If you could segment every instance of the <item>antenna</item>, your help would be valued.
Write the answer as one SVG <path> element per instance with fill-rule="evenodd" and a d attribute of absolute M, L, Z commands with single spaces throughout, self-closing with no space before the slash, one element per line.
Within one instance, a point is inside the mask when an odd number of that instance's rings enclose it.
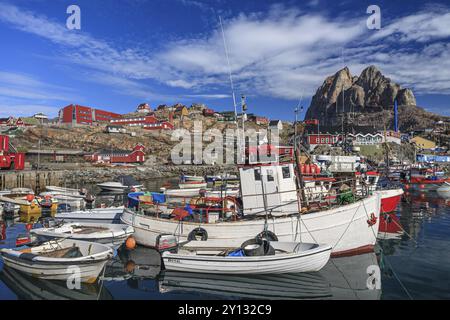
<path fill-rule="evenodd" d="M 222 35 L 225 52 L 227 61 L 229 77 L 231 88 L 233 100 L 234 109 L 235 113 L 235 123 L 237 120 L 237 108 L 235 95 L 233 82 L 232 78 L 231 69 L 229 58 L 227 45 L 226 41 L 223 27 L 222 20 L 221 16 L 219 16 L 219 20 L 221 28 Z"/>

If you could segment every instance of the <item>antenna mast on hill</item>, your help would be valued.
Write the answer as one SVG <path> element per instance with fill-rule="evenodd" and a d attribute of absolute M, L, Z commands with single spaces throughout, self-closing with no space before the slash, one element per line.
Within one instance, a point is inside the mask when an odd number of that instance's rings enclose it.
<path fill-rule="evenodd" d="M 237 108 L 235 95 L 233 82 L 232 78 L 231 69 L 229 58 L 227 45 L 226 41 L 223 27 L 222 20 L 221 16 L 219 16 L 219 20 L 221 28 L 222 35 L 225 52 L 227 61 L 229 77 L 231 88 L 233 101 L 235 116 L 235 122 L 237 122 Z"/>

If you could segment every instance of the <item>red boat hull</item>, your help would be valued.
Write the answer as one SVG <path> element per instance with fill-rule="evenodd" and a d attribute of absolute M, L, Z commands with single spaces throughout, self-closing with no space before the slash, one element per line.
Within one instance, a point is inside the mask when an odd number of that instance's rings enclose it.
<path fill-rule="evenodd" d="M 380 212 L 381 214 L 395 211 L 401 199 L 402 194 L 404 193 L 402 189 L 395 189 L 391 190 L 384 190 L 380 191 L 381 193 L 381 205 Z"/>

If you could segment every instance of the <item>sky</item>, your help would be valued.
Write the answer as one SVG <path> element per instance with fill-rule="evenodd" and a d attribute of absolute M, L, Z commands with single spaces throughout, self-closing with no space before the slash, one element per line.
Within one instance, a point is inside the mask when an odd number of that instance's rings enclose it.
<path fill-rule="evenodd" d="M 140 103 L 146 102 L 155 107 L 160 105 L 203 103 L 216 110 L 234 110 L 232 91 L 239 105 L 241 95 L 245 95 L 249 113 L 264 115 L 272 119 L 294 120 L 294 107 L 304 105 L 303 117 L 314 93 L 327 77 L 348 65 L 352 75 L 358 75 L 367 65 L 376 65 L 382 73 L 405 88 L 413 89 L 419 106 L 436 113 L 450 116 L 450 1 L 427 2 L 415 0 L 383 1 L 348 0 L 334 1 L 317 0 L 289 1 L 255 0 L 36 0 L 0 0 L 0 116 L 28 116 L 41 111 L 55 117 L 60 108 L 72 103 L 122 113 L 133 112 Z M 81 27 L 78 31 L 67 28 L 66 21 L 70 15 L 66 11 L 71 4 L 79 5 Z M 381 21 L 379 30 L 369 29 L 367 8 L 373 4 L 380 6 Z M 231 90 L 230 73 L 233 85 Z"/>

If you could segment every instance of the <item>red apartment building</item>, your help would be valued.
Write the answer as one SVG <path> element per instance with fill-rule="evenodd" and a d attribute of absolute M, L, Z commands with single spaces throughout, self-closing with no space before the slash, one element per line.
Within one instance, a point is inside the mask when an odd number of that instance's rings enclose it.
<path fill-rule="evenodd" d="M 148 130 L 155 130 L 160 129 L 173 130 L 174 128 L 173 124 L 169 122 L 165 121 L 161 121 L 152 115 L 147 116 L 141 116 L 130 118 L 111 119 L 110 124 L 117 125 L 138 126 Z"/>
<path fill-rule="evenodd" d="M 76 125 L 91 125 L 95 122 L 109 122 L 113 119 L 118 119 L 122 117 L 120 114 L 92 108 L 84 106 L 71 104 L 63 108 L 59 111 L 59 118 L 61 123 Z"/>

